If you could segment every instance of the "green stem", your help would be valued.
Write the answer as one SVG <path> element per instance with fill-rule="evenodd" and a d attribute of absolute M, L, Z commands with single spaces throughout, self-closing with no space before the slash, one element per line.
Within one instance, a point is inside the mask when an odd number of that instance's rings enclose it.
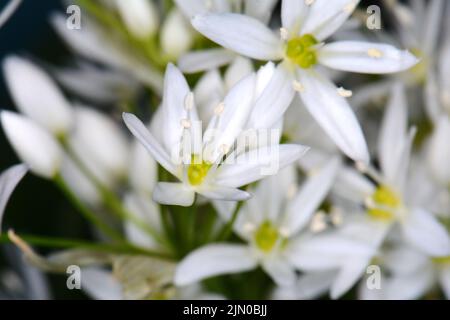
<path fill-rule="evenodd" d="M 224 241 L 228 239 L 231 236 L 234 224 L 237 218 L 240 211 L 240 209 L 244 202 L 240 201 L 242 202 L 238 202 L 230 220 L 223 228 L 219 235 L 217 239 L 219 241 Z"/>
<path fill-rule="evenodd" d="M 103 244 L 93 243 L 81 240 L 61 238 L 44 237 L 32 235 L 20 235 L 20 238 L 32 245 L 51 248 L 73 248 L 89 250 L 101 252 L 106 252 L 120 254 L 141 255 L 145 255 L 157 258 L 166 259 L 173 259 L 165 253 L 145 249 L 126 244 Z M 7 235 L 0 235 L 0 243 L 9 243 L 11 242 Z"/>
<path fill-rule="evenodd" d="M 93 223 L 96 226 L 106 235 L 119 242 L 123 242 L 124 240 L 120 233 L 110 227 L 107 223 L 103 222 L 100 218 L 81 202 L 75 194 L 71 190 L 67 185 L 64 180 L 59 174 L 54 179 L 56 184 L 70 201 L 86 219 Z"/>

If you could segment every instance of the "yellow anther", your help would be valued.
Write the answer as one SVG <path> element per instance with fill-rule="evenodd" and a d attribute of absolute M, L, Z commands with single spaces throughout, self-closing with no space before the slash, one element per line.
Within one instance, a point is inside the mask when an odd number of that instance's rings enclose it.
<path fill-rule="evenodd" d="M 350 90 L 346 90 L 345 88 L 341 87 L 337 89 L 339 95 L 345 98 L 348 98 L 352 96 L 352 91 Z"/>
<path fill-rule="evenodd" d="M 374 58 L 380 58 L 384 55 L 383 54 L 380 50 L 375 48 L 372 48 L 367 51 L 368 56 Z"/>

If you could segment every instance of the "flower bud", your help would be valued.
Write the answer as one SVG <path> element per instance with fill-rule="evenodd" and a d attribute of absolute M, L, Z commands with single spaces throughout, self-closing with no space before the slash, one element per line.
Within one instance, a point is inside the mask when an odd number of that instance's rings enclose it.
<path fill-rule="evenodd" d="M 193 42 L 193 32 L 191 27 L 186 20 L 179 10 L 173 9 L 169 14 L 164 23 L 162 28 L 161 35 L 161 46 L 165 53 L 169 55 L 171 58 L 176 59 L 182 54 L 189 50 Z"/>
<path fill-rule="evenodd" d="M 3 68 L 7 85 L 17 108 L 23 113 L 51 132 L 56 135 L 64 134 L 70 129 L 72 122 L 72 109 L 70 104 L 63 95 L 53 80 L 39 67 L 27 60 L 14 56 L 10 56 L 3 61 Z"/>
<path fill-rule="evenodd" d="M 149 0 L 129 0 L 125 1 L 121 0 L 117 0 L 116 3 L 119 13 L 124 23 L 133 36 L 143 39 L 147 38 L 154 34 L 157 30 L 159 22 L 157 10 L 154 4 Z"/>
<path fill-rule="evenodd" d="M 45 178 L 53 178 L 58 172 L 61 165 L 63 153 L 56 139 L 43 128 L 39 125 L 30 119 L 13 112 L 3 111 L 0 115 L 2 126 L 10 143 L 18 155 L 24 162 L 28 164 L 32 172 Z"/>
<path fill-rule="evenodd" d="M 108 117 L 97 111 L 86 107 L 75 107 L 75 130 L 69 141 L 77 156 L 96 178 L 106 185 L 114 184 L 125 175 L 128 167 L 128 157 L 129 153 L 128 146 L 128 142 L 117 124 Z"/>

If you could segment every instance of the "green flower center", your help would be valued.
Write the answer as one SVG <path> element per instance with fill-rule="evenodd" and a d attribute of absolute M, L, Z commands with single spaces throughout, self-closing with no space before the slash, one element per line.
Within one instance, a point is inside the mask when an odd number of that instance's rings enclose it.
<path fill-rule="evenodd" d="M 437 264 L 440 265 L 450 265 L 450 256 L 445 256 L 441 257 L 436 257 L 432 258 L 432 261 Z"/>
<path fill-rule="evenodd" d="M 189 179 L 190 184 L 195 186 L 199 185 L 203 182 L 209 171 L 212 165 L 212 164 L 209 163 L 204 161 L 199 161 L 199 160 L 198 156 L 194 155 L 192 157 L 191 163 L 188 168 L 187 171 L 188 181 Z"/>
<path fill-rule="evenodd" d="M 368 209 L 368 214 L 373 217 L 377 219 L 386 220 L 392 219 L 394 216 L 393 211 L 389 209 L 395 209 L 401 205 L 401 201 L 397 194 L 390 188 L 386 186 L 381 185 L 374 192 L 371 197 L 376 207 Z"/>
<path fill-rule="evenodd" d="M 287 43 L 286 48 L 286 54 L 289 59 L 296 64 L 302 68 L 306 69 L 314 66 L 317 62 L 317 55 L 316 51 L 313 47 L 318 43 L 317 39 L 311 34 L 306 34 L 302 36 L 290 39 Z"/>
<path fill-rule="evenodd" d="M 270 252 L 273 248 L 277 242 L 280 236 L 278 230 L 274 227 L 270 221 L 264 221 L 259 227 L 256 231 L 254 237 L 257 247 L 264 252 Z"/>

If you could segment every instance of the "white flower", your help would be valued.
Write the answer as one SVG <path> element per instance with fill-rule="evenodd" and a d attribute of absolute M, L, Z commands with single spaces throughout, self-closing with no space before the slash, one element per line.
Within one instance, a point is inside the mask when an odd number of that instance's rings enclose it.
<path fill-rule="evenodd" d="M 295 181 L 295 170 L 291 167 L 286 168 L 277 175 L 264 180 L 260 183 L 254 193 L 254 197 L 246 202 L 241 210 L 234 226 L 234 232 L 248 244 L 232 244 L 220 243 L 208 245 L 198 249 L 188 255 L 178 266 L 175 277 L 175 284 L 184 285 L 216 275 L 246 271 L 254 268 L 259 264 L 266 271 L 279 286 L 290 286 L 295 282 L 296 278 L 297 243 L 302 241 L 302 231 L 308 224 L 311 218 L 327 194 L 339 168 L 340 161 L 336 158 L 331 160 L 314 175 L 307 179 L 298 192 L 291 192 L 297 185 Z"/>
<path fill-rule="evenodd" d="M 62 161 L 63 153 L 56 139 L 43 128 L 31 120 L 25 117 L 15 113 L 7 111 L 0 112 L 1 123 L 8 139 L 20 158 L 29 165 L 31 171 L 38 175 L 48 178 L 53 178 L 59 172 Z"/>
<path fill-rule="evenodd" d="M 171 58 L 176 59 L 182 54 L 188 51 L 191 47 L 194 40 L 194 32 L 191 27 L 186 20 L 182 15 L 179 10 L 173 8 L 169 13 L 163 24 L 161 31 L 161 46 L 164 52 Z"/>
<path fill-rule="evenodd" d="M 389 45 L 350 41 L 346 41 L 324 44 L 323 41 L 334 33 L 347 19 L 357 5 L 358 0 L 340 0 L 331 2 L 323 0 L 312 1 L 284 0 L 282 4 L 282 28 L 280 29 L 281 39 L 259 21 L 247 16 L 227 13 L 197 15 L 192 21 L 193 26 L 200 32 L 209 38 L 227 48 L 249 57 L 259 60 L 284 60 L 277 69 L 279 76 L 290 80 L 285 83 L 286 90 L 298 91 L 306 107 L 316 120 L 340 148 L 345 153 L 354 160 L 368 162 L 369 158 L 363 134 L 356 118 L 345 99 L 348 91 L 338 90 L 316 66 L 320 64 L 334 69 L 354 72 L 373 73 L 391 73 L 407 69 L 416 63 L 417 59 L 407 51 L 400 51 Z"/>
<path fill-rule="evenodd" d="M 345 199 L 354 205 L 341 204 L 346 211 L 353 214 L 347 214 L 341 227 L 334 232 L 302 242 L 298 249 L 298 262 L 301 269 L 313 272 L 335 270 L 337 275 L 331 286 L 331 298 L 338 298 L 353 286 L 359 278 L 360 279 L 369 263 L 374 258 L 390 231 L 396 230 L 395 225 L 400 227 L 400 238 L 406 243 L 427 255 L 434 257 L 446 256 L 450 250 L 450 236 L 434 215 L 424 209 L 413 198 L 419 197 L 420 188 L 412 188 L 407 177 L 411 147 L 414 130 L 407 134 L 407 118 L 406 103 L 402 87 L 398 85 L 393 88 L 393 93 L 384 117 L 378 144 L 381 174 L 363 164 L 360 169 L 376 181 L 377 185 L 354 170 L 344 169 L 339 172 L 333 191 L 336 196 Z M 340 244 L 341 247 L 332 248 L 329 243 Z M 365 214 L 361 214 L 359 207 L 365 206 Z"/>
<path fill-rule="evenodd" d="M 291 145 L 278 145 L 276 141 L 274 145 L 262 145 L 258 148 L 242 153 L 233 149 L 236 140 L 244 130 L 251 116 L 257 78 L 254 74 L 247 76 L 232 88 L 222 103 L 218 105 L 203 138 L 202 137 L 202 127 L 198 117 L 193 95 L 190 91 L 185 79 L 176 67 L 169 65 L 166 72 L 164 98 L 162 109 L 162 142 L 157 140 L 133 114 L 123 114 L 124 120 L 130 130 L 147 149 L 157 162 L 182 183 L 159 182 L 153 193 L 154 200 L 160 203 L 188 206 L 192 205 L 195 193 L 199 193 L 207 198 L 223 200 L 244 200 L 251 196 L 238 188 L 265 177 L 262 168 L 276 161 L 280 168 L 299 159 L 307 149 L 303 146 Z M 224 156 L 228 159 L 233 159 L 234 163 L 229 163 L 222 161 Z M 273 119 L 279 119 L 281 114 L 275 113 Z M 186 151 L 186 140 L 190 150 Z M 192 139 L 185 140 L 186 135 Z"/>
<path fill-rule="evenodd" d="M 157 9 L 152 1 L 144 0 L 130 0 L 126 2 L 120 0 L 116 0 L 115 2 L 119 13 L 128 29 L 135 37 L 145 40 L 154 34 L 158 28 L 159 20 Z"/>
<path fill-rule="evenodd" d="M 0 13 L 0 28 L 10 19 L 15 12 L 19 6 L 21 4 L 22 0 L 10 0 L 9 2 L 3 9 Z"/>
<path fill-rule="evenodd" d="M 37 66 L 26 60 L 16 56 L 8 56 L 3 63 L 3 69 L 8 87 L 16 106 L 20 111 L 56 135 L 66 135 L 71 128 L 72 124 L 72 109 L 70 104 L 50 77 L 42 70 Z"/>
<path fill-rule="evenodd" d="M 0 234 L 1 230 L 2 219 L 7 203 L 13 191 L 17 185 L 26 173 L 28 171 L 28 167 L 22 164 L 20 165 L 16 165 L 4 171 L 0 176 Z"/>

